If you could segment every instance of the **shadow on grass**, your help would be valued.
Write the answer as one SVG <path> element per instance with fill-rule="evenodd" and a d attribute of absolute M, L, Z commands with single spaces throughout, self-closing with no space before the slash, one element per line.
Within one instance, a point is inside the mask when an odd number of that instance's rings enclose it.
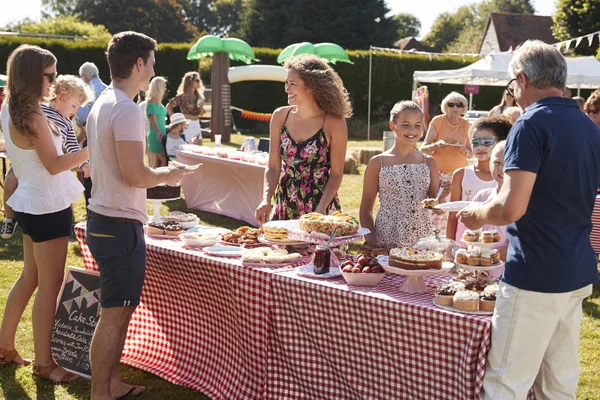
<path fill-rule="evenodd" d="M 0 397 L 6 399 L 29 399 L 31 398 L 26 391 L 16 379 L 16 370 L 21 367 L 11 363 L 0 367 L 0 389 L 1 387 Z"/>

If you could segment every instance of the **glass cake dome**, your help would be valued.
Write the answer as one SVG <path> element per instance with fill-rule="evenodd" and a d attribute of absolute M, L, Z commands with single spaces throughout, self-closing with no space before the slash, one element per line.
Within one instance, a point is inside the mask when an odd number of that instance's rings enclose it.
<path fill-rule="evenodd" d="M 444 237 L 440 237 L 440 229 L 436 227 L 433 231 L 433 236 L 425 237 L 418 239 L 411 247 L 419 249 L 427 249 L 439 253 L 443 255 L 443 261 L 453 262 L 454 258 L 454 254 L 456 250 L 460 248 L 454 240 Z"/>

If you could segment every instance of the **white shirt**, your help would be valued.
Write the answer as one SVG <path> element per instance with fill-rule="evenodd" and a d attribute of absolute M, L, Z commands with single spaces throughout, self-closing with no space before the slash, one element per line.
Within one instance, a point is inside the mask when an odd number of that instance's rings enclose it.
<path fill-rule="evenodd" d="M 181 150 L 181 146 L 185 144 L 186 144 L 186 142 L 183 138 L 179 137 L 178 139 L 174 139 L 169 136 L 167 136 L 166 145 L 166 152 L 169 157 L 175 157 L 177 152 Z"/>
<path fill-rule="evenodd" d="M 48 214 L 61 211 L 67 208 L 81 196 L 84 188 L 71 171 L 66 171 L 53 175 L 46 170 L 34 149 L 25 150 L 18 147 L 13 143 L 9 131 L 10 115 L 8 111 L 8 104 L 4 102 L 0 115 L 0 119 L 5 136 L 6 145 L 11 164 L 19 184 L 14 194 L 6 202 L 16 211 L 36 215 Z M 51 133 L 53 143 L 59 155 L 63 155 L 62 144 L 62 136 Z"/>

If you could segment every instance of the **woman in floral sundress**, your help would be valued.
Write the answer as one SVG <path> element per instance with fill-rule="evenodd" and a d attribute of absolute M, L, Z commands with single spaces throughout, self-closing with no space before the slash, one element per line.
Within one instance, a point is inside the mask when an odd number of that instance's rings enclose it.
<path fill-rule="evenodd" d="M 326 214 L 341 209 L 337 193 L 341 183 L 347 143 L 347 130 L 345 119 L 351 116 L 352 112 L 348 94 L 336 72 L 319 58 L 313 55 L 299 55 L 288 60 L 285 65 L 287 72 L 285 87 L 289 106 L 278 108 L 273 114 L 270 126 L 270 146 L 268 167 L 265 173 L 263 202 L 256 208 L 255 219 L 261 224 L 270 220 L 287 220 L 296 219 L 306 213 L 315 212 Z M 275 200 L 271 206 L 273 196 Z"/>
<path fill-rule="evenodd" d="M 390 113 L 390 127 L 394 132 L 396 139 L 394 146 L 389 150 L 372 158 L 369 162 L 365 174 L 362 199 L 360 209 L 360 224 L 372 232 L 366 236 L 366 247 L 380 248 L 407 247 L 413 244 L 420 238 L 431 234 L 433 227 L 431 220 L 431 211 L 420 206 L 423 199 L 436 197 L 440 182 L 438 169 L 435 159 L 420 152 L 414 147 L 423 133 L 422 112 L 418 105 L 411 101 L 402 101 L 395 104 Z M 373 211 L 377 195 L 379 195 L 380 207 L 375 222 L 373 216 Z"/>

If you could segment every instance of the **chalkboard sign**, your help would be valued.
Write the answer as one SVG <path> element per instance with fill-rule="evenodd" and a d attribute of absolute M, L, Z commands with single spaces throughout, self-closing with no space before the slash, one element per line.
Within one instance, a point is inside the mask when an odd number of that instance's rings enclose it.
<path fill-rule="evenodd" d="M 85 377 L 91 378 L 91 367 L 89 359 L 89 353 L 93 334 L 100 315 L 100 282 L 98 272 L 74 267 L 68 267 L 59 297 L 52 338 L 52 353 L 55 360 L 62 367 L 72 372 Z"/>

